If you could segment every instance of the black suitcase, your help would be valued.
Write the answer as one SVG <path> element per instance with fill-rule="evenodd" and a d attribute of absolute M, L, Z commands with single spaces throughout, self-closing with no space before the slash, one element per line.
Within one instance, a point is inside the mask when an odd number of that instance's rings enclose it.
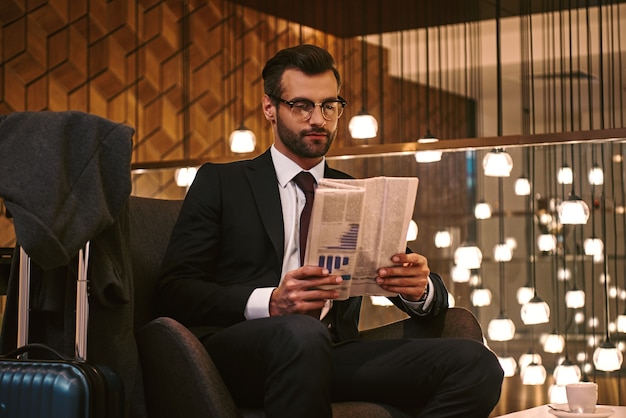
<path fill-rule="evenodd" d="M 0 418 L 116 418 L 124 416 L 124 397 L 123 384 L 119 376 L 107 367 L 90 364 L 86 359 L 88 307 L 87 270 L 89 251 L 89 242 L 84 249 L 80 251 L 79 259 L 76 312 L 76 358 L 68 358 L 49 347 L 42 344 L 28 344 L 28 339 L 30 271 L 30 259 L 22 249 L 20 255 L 18 325 L 18 348 L 0 358 Z"/>

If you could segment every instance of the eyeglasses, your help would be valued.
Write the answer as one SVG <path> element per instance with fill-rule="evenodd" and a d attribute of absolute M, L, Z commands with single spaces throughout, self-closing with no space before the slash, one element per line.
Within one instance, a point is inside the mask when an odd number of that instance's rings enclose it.
<path fill-rule="evenodd" d="M 297 121 L 301 122 L 308 121 L 311 117 L 316 106 L 320 106 L 323 118 L 328 121 L 333 121 L 338 119 L 342 115 L 344 108 L 348 102 L 339 96 L 337 99 L 326 100 L 320 103 L 315 103 L 306 99 L 302 99 L 290 101 L 268 94 L 269 97 L 290 107 L 292 115 Z"/>

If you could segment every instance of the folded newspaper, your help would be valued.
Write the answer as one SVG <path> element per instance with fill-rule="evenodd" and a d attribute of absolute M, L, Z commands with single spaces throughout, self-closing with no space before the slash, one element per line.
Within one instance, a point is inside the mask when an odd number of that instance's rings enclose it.
<path fill-rule="evenodd" d="M 326 267 L 332 274 L 342 276 L 344 280 L 340 286 L 340 300 L 353 296 L 370 295 L 396 296 L 382 288 L 374 281 L 379 267 L 389 266 L 391 255 L 405 252 L 407 231 L 413 214 L 419 179 L 415 177 L 375 177 L 365 179 L 322 179 L 316 189 L 310 224 L 305 257 L 305 264 Z"/>

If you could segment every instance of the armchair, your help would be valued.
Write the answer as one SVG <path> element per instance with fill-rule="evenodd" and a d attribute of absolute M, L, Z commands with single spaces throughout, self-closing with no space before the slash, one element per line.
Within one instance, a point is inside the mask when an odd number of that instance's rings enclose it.
<path fill-rule="evenodd" d="M 261 410 L 240 409 L 233 401 L 210 357 L 194 334 L 172 318 L 156 317 L 151 304 L 160 262 L 163 256 L 182 201 L 166 200 L 132 197 L 129 202 L 130 222 L 130 244 L 135 286 L 135 328 L 144 385 L 145 400 L 149 418 L 171 417 L 183 414 L 188 418 L 225 417 L 265 417 Z M 451 308 L 446 313 L 427 321 L 400 321 L 377 328 L 361 332 L 361 338 L 374 339 L 408 336 L 425 337 L 469 338 L 483 342 L 482 330 L 477 320 L 469 311 L 462 308 Z M 357 417 L 362 418 L 409 417 L 411 413 L 391 406 L 366 402 L 342 402 L 333 404 L 333 416 L 342 418 Z"/>

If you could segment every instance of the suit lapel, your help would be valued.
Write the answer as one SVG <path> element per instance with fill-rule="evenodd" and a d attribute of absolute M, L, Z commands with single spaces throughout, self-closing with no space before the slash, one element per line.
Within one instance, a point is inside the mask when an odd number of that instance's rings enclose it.
<path fill-rule="evenodd" d="M 253 160 L 251 160 L 246 173 L 264 227 L 271 241 L 278 259 L 278 265 L 281 266 L 284 254 L 284 230 L 282 210 L 275 171 L 269 150 Z"/>
<path fill-rule="evenodd" d="M 279 267 L 282 266 L 284 254 L 284 230 L 282 210 L 275 169 L 271 157 L 271 153 L 269 149 L 257 158 L 250 161 L 245 172 L 253 194 L 264 228 L 270 239 L 274 248 L 277 258 Z M 350 178 L 345 173 L 329 168 L 326 164 L 324 176 L 330 178 Z"/>

